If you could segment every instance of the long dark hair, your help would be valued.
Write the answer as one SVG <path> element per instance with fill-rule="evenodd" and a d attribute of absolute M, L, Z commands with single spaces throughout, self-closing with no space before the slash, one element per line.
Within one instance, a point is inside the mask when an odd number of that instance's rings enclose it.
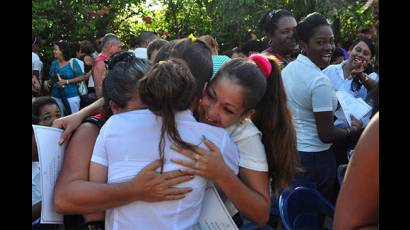
<path fill-rule="evenodd" d="M 270 75 L 266 78 L 264 74 L 253 61 L 249 61 L 245 59 L 234 59 L 223 65 L 216 75 L 214 79 L 211 80 L 210 85 L 222 78 L 226 77 L 243 87 L 245 92 L 244 99 L 244 104 L 245 112 L 255 108 L 255 112 L 251 118 L 256 127 L 262 132 L 262 142 L 264 145 L 269 167 L 269 176 L 273 179 L 271 184 L 272 190 L 276 195 L 282 189 L 287 187 L 291 182 L 299 167 L 299 157 L 296 147 L 296 132 L 292 122 L 292 117 L 289 109 L 287 106 L 287 98 L 281 77 L 281 71 L 277 60 L 273 58 L 269 62 L 272 68 Z"/>
<path fill-rule="evenodd" d="M 281 75 L 280 61 L 271 55 L 268 59 L 272 67 L 272 71 L 267 81 L 266 92 L 257 105 L 252 120 L 258 129 L 263 133 L 262 137 L 262 141 L 265 147 L 269 166 L 269 173 L 272 179 L 272 191 L 277 195 L 280 190 L 289 186 L 297 172 L 300 171 L 299 155 L 297 150 L 296 137 L 296 131 L 293 125 L 291 112 L 287 104 L 287 96 L 284 87 Z"/>
<path fill-rule="evenodd" d="M 103 106 L 105 114 L 108 117 L 112 115 L 112 112 L 109 105 L 110 100 L 114 102 L 117 106 L 121 108 L 125 108 L 130 100 L 132 99 L 136 92 L 137 88 L 137 83 L 151 67 L 151 63 L 147 60 L 135 57 L 133 52 L 120 51 L 112 55 L 111 59 L 106 61 L 107 68 L 107 72 L 106 76 L 103 81 L 102 88 L 102 94 L 104 98 L 104 104 Z"/>
<path fill-rule="evenodd" d="M 191 145 L 182 140 L 176 127 L 175 112 L 189 109 L 195 97 L 196 91 L 196 82 L 189 69 L 183 60 L 174 58 L 166 61 L 161 61 L 153 66 L 151 70 L 139 81 L 139 91 L 142 102 L 156 115 L 162 117 L 161 135 L 160 133 L 159 149 L 160 159 L 164 160 L 165 142 L 165 134 L 177 146 L 193 150 Z M 163 162 L 162 160 L 161 174 L 163 170 Z"/>

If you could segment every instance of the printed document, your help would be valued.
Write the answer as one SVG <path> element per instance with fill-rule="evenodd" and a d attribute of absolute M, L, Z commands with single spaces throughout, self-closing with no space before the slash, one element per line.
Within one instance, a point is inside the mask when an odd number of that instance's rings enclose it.
<path fill-rule="evenodd" d="M 362 98 L 356 98 L 344 91 L 337 91 L 336 94 L 338 100 L 342 109 L 345 118 L 351 127 L 352 121 L 350 115 L 353 115 L 356 119 L 360 120 L 361 119 L 372 110 L 372 107 L 367 104 Z"/>
<path fill-rule="evenodd" d="M 224 204 L 220 197 L 216 188 L 212 183 L 208 183 L 206 190 L 201 212 L 201 217 L 200 215 L 199 223 L 194 226 L 192 230 L 238 230 L 237 226 L 231 217 Z"/>
<path fill-rule="evenodd" d="M 43 126 L 33 125 L 34 133 L 36 141 L 40 165 L 40 178 L 42 202 L 41 213 L 41 223 L 54 224 L 63 224 L 63 215 L 57 214 L 54 208 L 53 199 L 54 188 L 61 168 L 64 157 L 65 144 L 61 145 L 58 144 L 63 130 L 55 128 Z"/>

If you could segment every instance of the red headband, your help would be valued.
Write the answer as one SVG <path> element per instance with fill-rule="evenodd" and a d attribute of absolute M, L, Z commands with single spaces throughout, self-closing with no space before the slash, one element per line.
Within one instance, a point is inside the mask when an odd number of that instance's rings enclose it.
<path fill-rule="evenodd" d="M 253 54 L 247 59 L 254 61 L 265 76 L 268 80 L 270 76 L 272 71 L 272 66 L 268 59 L 268 58 L 263 55 L 259 54 Z"/>

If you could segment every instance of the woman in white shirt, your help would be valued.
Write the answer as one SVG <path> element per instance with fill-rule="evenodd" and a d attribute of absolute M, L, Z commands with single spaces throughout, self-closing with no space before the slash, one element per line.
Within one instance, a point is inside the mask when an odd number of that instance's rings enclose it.
<path fill-rule="evenodd" d="M 342 90 L 357 98 L 367 99 L 367 95 L 370 90 L 374 89 L 377 83 L 378 79 L 377 75 L 372 74 L 368 75 L 364 72 L 365 69 L 375 55 L 375 45 L 371 39 L 365 37 L 361 37 L 356 39 L 351 46 L 349 59 L 337 65 L 331 65 L 324 69 L 323 73 L 328 76 L 332 84 L 336 90 Z M 341 127 L 349 127 L 346 120 L 337 119 L 335 123 L 336 126 Z M 364 124 L 368 124 L 369 116 L 367 119 L 363 120 Z"/>
<path fill-rule="evenodd" d="M 157 159 L 162 159 L 161 173 L 182 168 L 169 160 L 172 158 L 189 160 L 171 149 L 181 147 L 193 149 L 189 143 L 193 143 L 197 146 L 203 146 L 204 139 L 212 141 L 222 152 L 222 156 L 226 165 L 236 175 L 238 171 L 238 154 L 234 144 L 225 130 L 197 122 L 189 109 L 196 96 L 195 80 L 187 67 L 182 60 L 172 59 L 157 64 L 142 78 L 134 88 L 132 99 L 127 104 L 120 103 L 122 76 L 113 75 L 105 78 L 103 85 L 103 95 L 106 104 L 114 113 L 101 129 L 94 148 L 90 168 L 90 180 L 99 182 L 118 183 L 130 180 L 144 167 Z M 180 200 L 152 203 L 138 201 L 106 210 L 105 229 L 133 229 L 137 227 L 143 229 L 188 229 L 198 222 L 203 198 L 205 193 L 206 179 L 198 176 L 192 180 L 181 184 L 176 187 L 191 187 L 193 191 Z M 145 105 L 148 109 L 130 110 L 135 105 Z"/>
<path fill-rule="evenodd" d="M 367 75 L 364 71 L 365 69 L 375 55 L 376 49 L 372 40 L 366 37 L 358 37 L 352 44 L 349 51 L 350 55 L 348 59 L 340 64 L 334 65 L 330 65 L 322 71 L 327 76 L 328 76 L 334 88 L 338 91 L 344 91 L 356 98 L 360 98 L 367 101 L 368 97 L 368 92 L 374 89 L 378 81 L 378 76 L 373 74 Z M 337 165 L 344 164 L 348 164 L 347 151 L 353 148 L 357 142 L 357 139 L 353 139 L 350 143 L 342 143 L 333 145 L 332 148 L 336 156 Z M 346 119 L 337 118 L 334 124 L 337 127 L 343 128 L 350 127 Z M 363 126 L 366 126 L 370 119 L 372 112 L 371 111 L 361 119 Z"/>
<path fill-rule="evenodd" d="M 271 60 L 260 54 L 250 55 L 250 60 L 240 59 L 234 59 L 224 64 L 207 86 L 205 90 L 198 109 L 199 121 L 227 129 L 232 139 L 238 147 L 239 155 L 239 177 L 226 171 L 215 170 L 216 166 L 222 163 L 216 156 L 217 149 L 211 147 L 211 152 L 200 149 L 196 150 L 201 156 L 198 165 L 187 162 L 175 161 L 181 164 L 192 168 L 194 173 L 211 179 L 224 193 L 232 202 L 225 203 L 232 216 L 240 211 L 242 215 L 257 225 L 263 225 L 267 223 L 269 218 L 270 206 L 269 177 L 273 180 L 270 184 L 272 192 L 276 195 L 290 184 L 297 170 L 298 156 L 296 148 L 296 136 L 287 103 L 280 72 L 279 61 L 275 59 Z M 190 158 L 190 151 L 180 149 L 182 153 Z M 247 220 L 243 223 L 248 225 Z"/>
<path fill-rule="evenodd" d="M 295 184 L 314 184 L 321 193 L 327 198 L 334 201 L 335 198 L 334 185 L 336 177 L 336 166 L 334 154 L 330 149 L 332 143 L 340 141 L 346 141 L 353 136 L 357 135 L 361 124 L 353 118 L 352 127 L 344 129 L 336 128 L 333 124 L 334 112 L 337 106 L 337 101 L 333 87 L 328 77 L 322 73 L 321 69 L 326 67 L 330 61 L 332 53 L 335 48 L 333 31 L 330 25 L 323 16 L 315 12 L 305 17 L 298 25 L 295 32 L 296 38 L 302 51 L 298 56 L 296 60 L 290 63 L 283 69 L 282 74 L 285 88 L 288 98 L 288 103 L 291 109 L 297 136 L 297 146 L 305 172 L 296 176 Z"/>

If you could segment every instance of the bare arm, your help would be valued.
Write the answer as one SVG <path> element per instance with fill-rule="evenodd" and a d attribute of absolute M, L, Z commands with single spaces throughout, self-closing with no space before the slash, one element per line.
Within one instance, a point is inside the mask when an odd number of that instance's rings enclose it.
<path fill-rule="evenodd" d="M 190 180 L 193 176 L 185 175 L 178 171 L 169 172 L 161 175 L 155 172 L 156 168 L 160 167 L 161 161 L 156 161 L 148 165 L 141 171 L 130 182 L 115 184 L 102 184 L 89 182 L 89 168 L 94 144 L 98 134 L 99 130 L 94 124 L 84 123 L 77 130 L 68 144 L 66 150 L 63 165 L 56 186 L 54 194 L 54 204 L 57 212 L 67 214 L 83 214 L 96 212 L 117 206 L 129 203 L 136 200 L 151 201 L 173 200 L 183 198 L 186 193 L 192 190 L 188 188 L 173 188 L 174 185 Z"/>
<path fill-rule="evenodd" d="M 370 226 L 376 226 L 378 223 L 379 174 L 379 136 L 378 113 L 370 122 L 360 138 L 353 155 L 349 163 L 345 178 L 337 200 L 334 221 L 334 229 L 360 229 L 358 228 L 370 229 Z"/>
<path fill-rule="evenodd" d="M 77 112 L 68 116 L 57 119 L 53 122 L 52 127 L 61 128 L 59 129 L 64 129 L 64 131 L 60 140 L 60 144 L 61 144 L 69 140 L 71 135 L 80 125 L 85 118 L 89 116 L 98 111 L 102 107 L 104 103 L 104 100 L 105 99 L 101 98 Z"/>
<path fill-rule="evenodd" d="M 195 148 L 195 152 L 199 155 L 193 155 L 191 150 L 179 148 L 175 148 L 175 150 L 188 157 L 197 161 L 198 163 L 189 162 L 178 160 L 173 160 L 174 162 L 192 169 L 185 172 L 193 173 L 208 178 L 218 185 L 233 203 L 245 216 L 258 225 L 262 225 L 268 223 L 270 208 L 269 185 L 269 178 L 267 172 L 260 172 L 240 167 L 239 173 L 241 178 L 239 178 L 228 168 L 224 162 L 218 147 L 208 140 L 204 140 L 204 144 L 208 147 L 210 151 L 199 148 Z"/>
<path fill-rule="evenodd" d="M 359 121 L 352 116 L 352 127 L 345 129 L 335 127 L 333 122 L 333 112 L 329 111 L 330 112 L 315 112 L 314 115 L 316 123 L 318 134 L 321 141 L 325 143 L 333 143 L 337 142 L 342 143 L 347 142 L 349 137 L 354 137 L 359 134 L 361 125 Z"/>
<path fill-rule="evenodd" d="M 93 71 L 94 88 L 95 88 L 97 98 L 101 98 L 102 96 L 102 82 L 105 75 L 105 65 L 103 61 L 96 63 L 94 68 Z"/>

